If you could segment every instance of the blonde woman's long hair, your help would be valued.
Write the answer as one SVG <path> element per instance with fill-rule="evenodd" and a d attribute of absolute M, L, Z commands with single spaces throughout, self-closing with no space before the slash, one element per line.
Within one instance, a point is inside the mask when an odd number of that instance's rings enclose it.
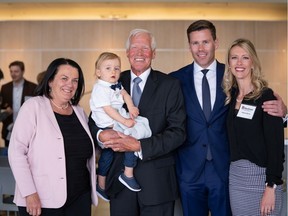
<path fill-rule="evenodd" d="M 230 70 L 229 61 L 231 50 L 233 47 L 238 46 L 245 50 L 248 54 L 252 60 L 253 68 L 252 66 L 251 76 L 251 80 L 253 87 L 253 92 L 245 97 L 247 99 L 256 99 L 260 97 L 263 90 L 263 89 L 268 87 L 267 83 L 263 78 L 260 61 L 257 54 L 256 50 L 253 44 L 250 40 L 241 38 L 239 39 L 238 39 L 233 42 L 228 50 L 226 58 L 226 64 L 224 76 L 222 84 L 223 89 L 225 94 L 226 94 L 225 105 L 231 102 L 231 93 L 233 88 L 238 89 L 238 86 L 235 78 Z"/>

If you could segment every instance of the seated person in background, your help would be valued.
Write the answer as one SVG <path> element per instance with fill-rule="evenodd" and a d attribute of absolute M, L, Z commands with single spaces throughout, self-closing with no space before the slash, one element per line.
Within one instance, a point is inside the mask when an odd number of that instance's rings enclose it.
<path fill-rule="evenodd" d="M 94 85 L 90 101 L 90 107 L 93 115 L 91 116 L 98 128 L 106 129 L 107 128 L 122 132 L 126 135 L 130 135 L 137 139 L 147 138 L 151 136 L 148 119 L 140 116 L 138 108 L 134 105 L 132 99 L 118 80 L 120 76 L 121 68 L 121 64 L 120 57 L 113 53 L 105 52 L 100 55 L 95 64 L 98 80 Z M 106 177 L 113 159 L 113 149 L 107 148 L 102 150 L 101 155 L 99 160 L 97 192 L 99 196 L 106 201 L 110 201 L 108 197 L 105 193 L 105 185 Z M 131 190 L 137 192 L 141 190 L 140 186 L 134 177 L 133 170 L 137 163 L 137 156 L 135 156 L 134 152 L 126 152 L 124 162 L 125 167 L 124 172 L 119 177 L 119 181 Z M 127 113 L 123 106 L 124 102 L 125 102 L 130 113 Z"/>

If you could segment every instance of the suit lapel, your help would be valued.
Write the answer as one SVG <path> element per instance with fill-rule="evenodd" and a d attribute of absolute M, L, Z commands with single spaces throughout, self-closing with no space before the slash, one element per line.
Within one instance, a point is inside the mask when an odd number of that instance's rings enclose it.
<path fill-rule="evenodd" d="M 200 117 L 206 121 L 203 111 L 198 99 L 195 88 L 194 75 L 194 68 L 193 63 L 185 70 L 185 75 L 182 81 L 183 86 L 183 90 L 185 97 L 186 103 L 186 107 L 188 107 L 187 112 L 188 115 L 192 115 L 196 118 Z M 223 91 L 222 84 L 223 77 L 225 68 L 225 65 L 218 62 L 217 61 L 216 76 L 216 97 L 215 101 L 210 117 L 209 122 L 213 121 L 213 119 L 217 118 L 218 115 L 222 115 L 223 114 L 221 113 L 226 111 L 226 109 L 223 109 L 225 99 L 225 95 Z M 191 111 L 190 113 L 190 109 L 191 107 Z"/>
<path fill-rule="evenodd" d="M 138 104 L 139 109 L 144 109 L 149 102 L 150 98 L 153 97 L 154 92 L 157 86 L 157 74 L 153 72 L 153 69 L 151 69 L 151 71 L 148 77 L 140 99 L 139 106 Z M 125 71 L 121 73 L 121 81 L 124 88 L 128 93 L 129 94 L 132 96 L 130 91 L 131 87 L 130 88 L 131 78 L 130 71 Z"/>
<path fill-rule="evenodd" d="M 224 107 L 224 105 L 225 97 L 226 97 L 223 91 L 222 84 L 223 77 L 224 75 L 225 65 L 218 62 L 217 63 L 216 74 L 217 78 L 216 83 L 216 97 L 212 112 L 211 113 L 210 119 L 211 121 L 219 115 L 222 115 L 222 112 L 227 110 L 222 108 Z"/>
<path fill-rule="evenodd" d="M 140 101 L 138 107 L 142 110 L 148 107 L 150 107 L 146 105 L 149 104 L 149 100 L 152 98 L 157 87 L 158 79 L 157 74 L 153 72 L 153 69 L 151 69 L 151 71 L 148 77 L 142 93 Z"/>
<path fill-rule="evenodd" d="M 24 78 L 23 90 L 21 98 L 21 103 L 22 105 L 25 101 L 25 95 L 27 95 L 27 87 L 28 89 L 27 84 L 27 82 Z"/>
<path fill-rule="evenodd" d="M 196 92 L 194 78 L 194 63 L 192 63 L 186 70 L 184 74 L 185 74 L 184 78 L 182 81 L 182 89 L 185 96 L 187 111 L 188 116 L 190 112 L 191 116 L 192 115 L 196 114 L 196 116 L 205 119 L 205 117 L 198 99 Z"/>
<path fill-rule="evenodd" d="M 131 95 L 130 92 L 130 82 L 131 80 L 130 71 L 125 71 L 121 73 L 120 82 L 121 80 L 122 85 L 129 95 Z"/>

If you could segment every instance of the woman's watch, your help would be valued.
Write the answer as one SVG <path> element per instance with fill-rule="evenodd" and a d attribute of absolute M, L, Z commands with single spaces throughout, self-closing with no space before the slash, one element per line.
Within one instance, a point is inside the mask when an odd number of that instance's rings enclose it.
<path fill-rule="evenodd" d="M 275 189 L 277 188 L 277 185 L 273 182 L 266 182 L 265 186 L 266 184 L 266 187 L 269 187 Z"/>

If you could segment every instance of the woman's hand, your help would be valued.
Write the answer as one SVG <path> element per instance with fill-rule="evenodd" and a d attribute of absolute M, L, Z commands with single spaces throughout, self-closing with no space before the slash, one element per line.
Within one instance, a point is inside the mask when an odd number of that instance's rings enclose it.
<path fill-rule="evenodd" d="M 266 187 L 266 188 L 263 195 L 261 202 L 260 211 L 261 209 L 261 216 L 269 215 L 274 209 L 275 207 L 275 189 L 270 187 Z"/>
<path fill-rule="evenodd" d="M 29 215 L 36 216 L 40 216 L 41 214 L 41 204 L 40 199 L 37 193 L 33 193 L 35 194 L 28 195 L 26 198 L 26 210 Z"/>

